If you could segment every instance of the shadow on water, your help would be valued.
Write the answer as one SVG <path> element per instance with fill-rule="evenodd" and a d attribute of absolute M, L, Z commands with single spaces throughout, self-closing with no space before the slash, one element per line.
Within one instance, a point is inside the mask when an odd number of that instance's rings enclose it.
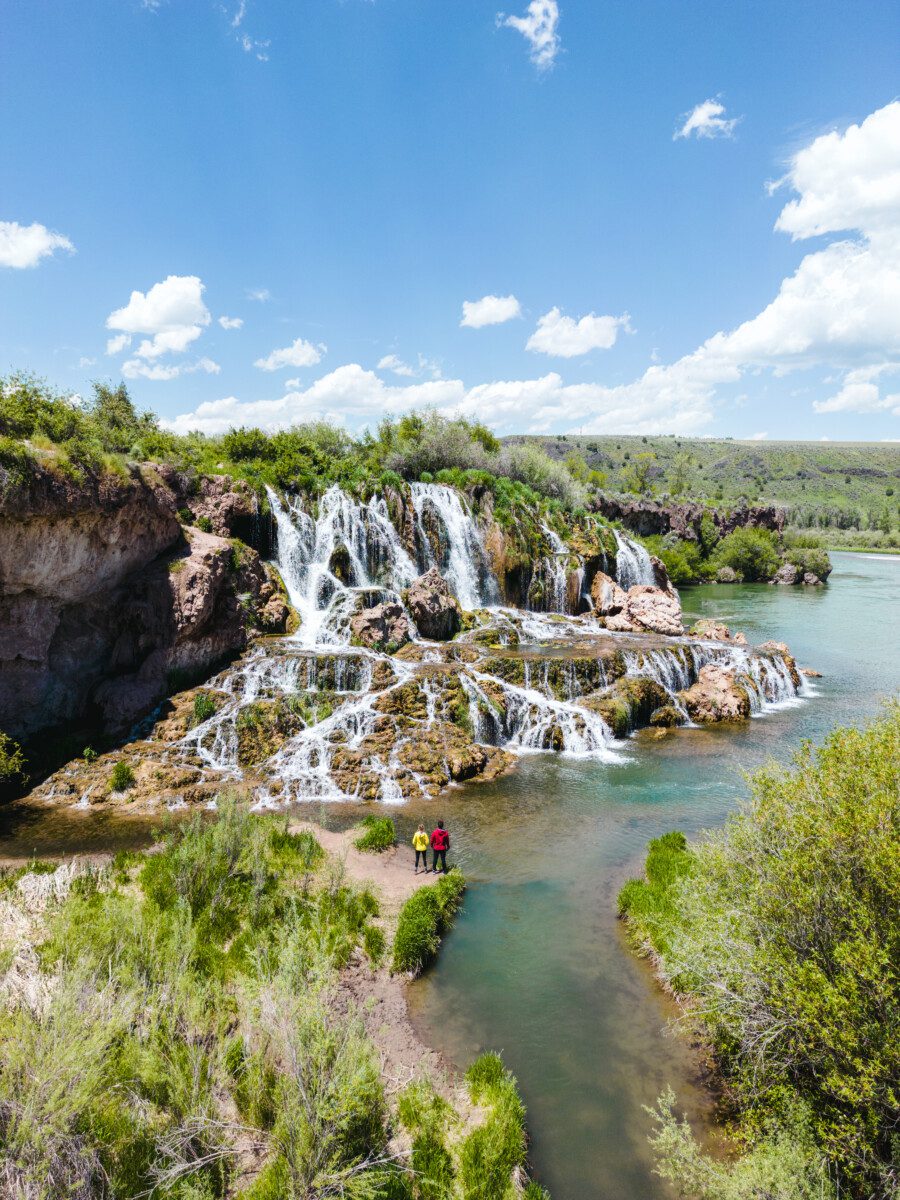
<path fill-rule="evenodd" d="M 894 636 L 900 562 L 835 554 L 835 571 L 828 588 L 702 587 L 683 591 L 686 615 L 718 617 L 756 642 L 772 638 L 787 641 L 800 663 L 823 671 L 814 699 L 729 730 L 685 730 L 658 741 L 641 734 L 626 743 L 617 765 L 538 754 L 523 758 L 516 772 L 491 783 L 452 789 L 439 799 L 391 810 L 405 839 L 419 821 L 445 817 L 453 834 L 453 854 L 472 882 L 463 911 L 434 968 L 410 990 L 414 1018 L 427 1040 L 464 1068 L 482 1048 L 500 1049 L 519 1079 L 527 1102 L 536 1172 L 556 1200 L 653 1200 L 671 1195 L 652 1172 L 645 1111 L 668 1083 L 699 1129 L 712 1109 L 697 1055 L 685 1039 L 666 1030 L 674 1006 L 652 984 L 648 966 L 629 955 L 615 913 L 615 896 L 624 879 L 640 870 L 647 840 L 675 827 L 690 834 L 721 822 L 747 791 L 742 775 L 770 757 L 785 760 L 805 737 L 818 741 L 835 725 L 868 719 L 897 687 L 898 647 Z M 158 821 L 71 810 L 33 810 L 20 803 L 0 811 L 0 855 L 17 857 L 114 849 L 146 843 Z M 302 808 L 304 815 L 333 827 L 346 827 L 361 815 L 359 806 L 320 804 Z"/>

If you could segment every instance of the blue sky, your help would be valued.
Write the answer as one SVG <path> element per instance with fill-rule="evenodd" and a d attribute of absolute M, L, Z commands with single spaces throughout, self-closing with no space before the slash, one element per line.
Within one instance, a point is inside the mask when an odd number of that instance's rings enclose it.
<path fill-rule="evenodd" d="M 5 151 L 0 162 L 0 371 L 31 369 L 65 391 L 88 394 L 91 380 L 126 378 L 136 400 L 182 429 L 261 423 L 271 428 L 322 415 L 354 428 L 423 404 L 480 417 L 502 431 L 664 432 L 843 439 L 900 437 L 900 10 L 895 3 L 644 0 L 357 0 L 36 0 L 7 9 L 0 54 Z"/>

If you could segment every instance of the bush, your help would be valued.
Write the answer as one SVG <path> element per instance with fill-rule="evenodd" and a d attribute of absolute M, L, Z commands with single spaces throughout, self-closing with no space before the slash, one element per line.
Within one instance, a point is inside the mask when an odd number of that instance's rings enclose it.
<path fill-rule="evenodd" d="M 193 704 L 192 723 L 195 726 L 201 724 L 213 716 L 218 710 L 218 706 L 216 701 L 209 693 L 201 692 L 194 696 Z"/>
<path fill-rule="evenodd" d="M 775 1138 L 784 1164 L 800 1117 L 815 1155 L 806 1154 L 811 1179 L 819 1179 L 816 1155 L 825 1159 L 843 1197 L 888 1198 L 896 1182 L 896 1081 L 900 1074 L 900 994 L 895 967 L 900 960 L 900 926 L 896 918 L 900 889 L 900 856 L 896 853 L 900 787 L 900 705 L 894 704 L 866 729 L 837 729 L 816 753 L 807 743 L 789 768 L 770 766 L 750 777 L 751 795 L 747 807 L 689 853 L 690 870 L 679 870 L 680 848 L 659 858 L 651 884 L 662 889 L 661 904 L 644 906 L 631 884 L 623 890 L 622 907 L 648 927 L 665 969 L 705 1027 L 743 1121 L 744 1136 L 759 1147 Z M 785 1196 L 814 1194 L 796 1189 Z"/>
<path fill-rule="evenodd" d="M 21 746 L 15 741 L 2 731 L 0 731 L 0 784 L 10 783 L 23 779 L 25 775 L 25 756 Z"/>
<path fill-rule="evenodd" d="M 114 764 L 108 783 L 108 791 L 120 793 L 132 788 L 136 782 L 133 768 L 127 763 L 121 760 Z"/>
<path fill-rule="evenodd" d="M 738 528 L 719 541 L 711 560 L 714 569 L 729 567 L 742 576 L 745 581 L 766 581 L 774 575 L 781 563 L 774 536 L 770 531 L 748 526 Z"/>
<path fill-rule="evenodd" d="M 674 894 L 674 885 L 691 870 L 693 858 L 683 833 L 673 831 L 650 841 L 645 866 L 646 879 L 630 879 L 620 890 L 617 901 L 619 915 L 627 919 L 629 931 L 636 943 L 663 955 L 669 947 L 669 931 L 677 909 Z"/>
<path fill-rule="evenodd" d="M 395 825 L 392 818 L 369 815 L 364 818 L 362 823 L 366 831 L 356 839 L 354 844 L 357 849 L 366 852 L 383 852 L 396 844 L 397 838 Z"/>
<path fill-rule="evenodd" d="M 448 929 L 461 902 L 466 883 L 461 873 L 454 868 L 434 885 L 422 887 L 407 900 L 401 910 L 394 942 L 392 969 L 393 973 L 406 972 L 419 974 L 435 957 L 443 934 Z"/>

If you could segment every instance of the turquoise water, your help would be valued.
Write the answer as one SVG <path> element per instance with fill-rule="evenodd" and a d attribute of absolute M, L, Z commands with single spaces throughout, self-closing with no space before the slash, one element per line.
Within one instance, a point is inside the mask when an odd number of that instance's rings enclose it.
<path fill-rule="evenodd" d="M 813 699 L 748 723 L 738 731 L 684 730 L 659 742 L 640 735 L 628 743 L 626 760 L 617 767 L 534 755 L 503 780 L 453 792 L 440 806 L 454 834 L 454 850 L 472 883 L 463 912 L 434 969 L 412 989 L 414 1016 L 423 1033 L 462 1067 L 484 1048 L 499 1049 L 518 1077 L 528 1105 L 535 1173 L 556 1200 L 650 1200 L 672 1194 L 653 1174 L 647 1143 L 649 1119 L 643 1110 L 671 1082 L 684 1108 L 698 1121 L 708 1103 L 690 1046 L 664 1028 L 673 1010 L 654 987 L 647 967 L 628 954 L 615 915 L 615 895 L 622 881 L 639 870 L 647 840 L 673 827 L 691 833 L 722 821 L 746 790 L 740 773 L 772 756 L 785 760 L 804 737 L 819 741 L 833 725 L 864 721 L 898 685 L 900 658 L 897 629 L 900 560 L 837 553 L 828 588 L 708 587 L 683 590 L 685 612 L 721 618 L 756 643 L 773 637 L 787 642 L 800 663 L 822 671 Z M 403 816 L 417 821 L 420 807 Z"/>

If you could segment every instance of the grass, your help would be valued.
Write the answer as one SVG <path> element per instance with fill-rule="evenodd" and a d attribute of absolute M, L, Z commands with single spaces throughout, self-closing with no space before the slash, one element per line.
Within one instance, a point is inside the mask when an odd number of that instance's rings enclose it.
<path fill-rule="evenodd" d="M 674 884 L 691 871 L 692 855 L 683 832 L 672 831 L 650 841 L 645 866 L 645 877 L 628 880 L 618 894 L 617 904 L 619 915 L 626 920 L 630 934 L 637 945 L 661 955 L 665 954 L 669 946 L 669 924 L 678 915 L 672 893 Z"/>
<path fill-rule="evenodd" d="M 461 903 L 466 886 L 465 877 L 454 867 L 434 885 L 422 887 L 407 900 L 401 910 L 394 940 L 392 972 L 418 974 L 435 958 L 442 937 L 449 927 Z"/>
<path fill-rule="evenodd" d="M 377 853 L 382 852 L 396 845 L 397 839 L 396 828 L 392 818 L 384 816 L 367 815 L 362 822 L 365 831 L 353 842 L 359 851 Z"/>

